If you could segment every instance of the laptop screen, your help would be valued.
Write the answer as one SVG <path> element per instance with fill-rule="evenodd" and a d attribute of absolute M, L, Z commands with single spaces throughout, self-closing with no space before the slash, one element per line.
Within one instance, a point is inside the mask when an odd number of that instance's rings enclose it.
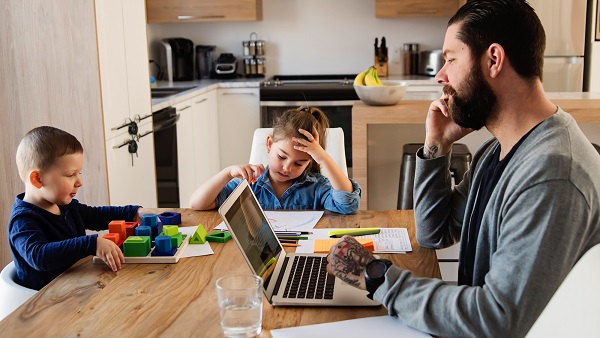
<path fill-rule="evenodd" d="M 245 187 L 240 193 L 238 198 L 232 201 L 231 207 L 223 214 L 227 222 L 245 255 L 256 275 L 263 277 L 265 290 L 266 289 L 270 275 L 282 248 L 256 200 L 250 188 L 247 184 L 240 184 Z"/>

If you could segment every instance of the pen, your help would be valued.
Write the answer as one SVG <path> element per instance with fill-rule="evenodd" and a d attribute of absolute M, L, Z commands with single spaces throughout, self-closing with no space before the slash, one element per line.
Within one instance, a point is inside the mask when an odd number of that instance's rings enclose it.
<path fill-rule="evenodd" d="M 328 232 L 330 238 L 339 238 L 345 235 L 355 236 L 362 235 L 376 234 L 380 233 L 380 229 L 378 228 L 355 228 L 351 229 L 332 230 Z"/>
<path fill-rule="evenodd" d="M 275 233 L 278 234 L 313 234 L 313 232 L 307 231 L 302 231 L 284 230 L 276 230 Z"/>
<path fill-rule="evenodd" d="M 284 239 L 301 240 L 308 240 L 308 236 L 284 236 L 278 235 L 276 236 L 280 239 Z"/>
<path fill-rule="evenodd" d="M 278 240 L 282 243 L 286 243 L 297 244 L 297 240 L 287 239 L 280 239 Z"/>

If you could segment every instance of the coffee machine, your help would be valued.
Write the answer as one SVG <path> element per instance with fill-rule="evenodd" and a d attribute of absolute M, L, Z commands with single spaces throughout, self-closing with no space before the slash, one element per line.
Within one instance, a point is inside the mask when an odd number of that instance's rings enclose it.
<path fill-rule="evenodd" d="M 235 56 L 231 53 L 222 53 L 215 62 L 213 78 L 224 79 L 232 79 L 237 77 L 237 60 Z"/>
<path fill-rule="evenodd" d="M 160 46 L 160 56 L 161 72 L 162 76 L 161 80 L 166 80 L 170 82 L 177 81 L 191 81 L 194 77 L 194 45 L 191 40 L 183 38 L 168 38 L 162 40 Z"/>

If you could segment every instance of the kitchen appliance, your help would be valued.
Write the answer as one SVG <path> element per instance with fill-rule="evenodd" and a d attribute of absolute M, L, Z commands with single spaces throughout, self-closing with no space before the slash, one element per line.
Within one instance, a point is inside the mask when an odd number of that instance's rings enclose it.
<path fill-rule="evenodd" d="M 160 46 L 160 57 L 162 80 L 166 80 L 170 82 L 177 81 L 188 81 L 193 80 L 194 58 L 194 48 L 193 43 L 191 40 L 183 38 L 168 38 L 162 40 Z"/>
<path fill-rule="evenodd" d="M 209 78 L 211 74 L 212 70 L 213 60 L 213 53 L 217 46 L 211 45 L 198 45 L 195 47 L 196 59 L 196 63 L 197 77 L 198 79 L 205 78 Z"/>
<path fill-rule="evenodd" d="M 179 195 L 178 174 L 177 139 L 177 130 L 176 125 L 180 117 L 174 107 L 167 107 L 154 113 L 153 114 L 154 147 L 158 202 L 158 207 L 162 208 L 171 207 L 180 207 Z"/>
<path fill-rule="evenodd" d="M 237 76 L 236 72 L 237 68 L 237 59 L 233 54 L 229 53 L 222 53 L 215 62 L 213 78 L 226 79 L 236 78 Z"/>
<path fill-rule="evenodd" d="M 444 64 L 444 60 L 442 50 L 430 50 L 428 51 L 423 51 L 419 52 L 418 67 L 418 74 L 425 75 L 434 76 L 440 71 Z"/>
<path fill-rule="evenodd" d="M 345 153 L 349 172 L 351 173 L 352 161 L 352 108 L 354 101 L 359 100 L 352 83 L 357 74 L 332 74 L 330 75 L 276 75 L 261 82 L 260 91 L 261 127 L 272 127 L 273 120 L 279 116 L 286 110 L 296 108 L 303 105 L 318 107 L 327 115 L 331 128 L 342 127 L 344 134 Z"/>
<path fill-rule="evenodd" d="M 543 85 L 546 92 L 583 92 L 583 86 L 585 39 L 587 0 L 530 0 L 529 2 L 535 10 L 543 25 L 546 35 L 546 49 L 544 55 Z"/>

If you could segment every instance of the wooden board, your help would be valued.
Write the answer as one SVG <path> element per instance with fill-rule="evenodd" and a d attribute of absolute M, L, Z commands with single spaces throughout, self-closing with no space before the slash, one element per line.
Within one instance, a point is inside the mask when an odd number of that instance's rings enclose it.
<path fill-rule="evenodd" d="M 148 255 L 144 257 L 125 257 L 125 263 L 133 263 L 137 264 L 142 263 L 170 264 L 173 264 L 178 262 L 182 255 L 189 242 L 191 236 L 182 235 L 186 237 L 182 240 L 182 243 L 176 252 L 174 256 L 151 256 L 151 254 L 154 249 L 154 246 Z M 105 264 L 103 260 L 97 256 L 93 256 L 93 263 L 98 264 Z"/>

